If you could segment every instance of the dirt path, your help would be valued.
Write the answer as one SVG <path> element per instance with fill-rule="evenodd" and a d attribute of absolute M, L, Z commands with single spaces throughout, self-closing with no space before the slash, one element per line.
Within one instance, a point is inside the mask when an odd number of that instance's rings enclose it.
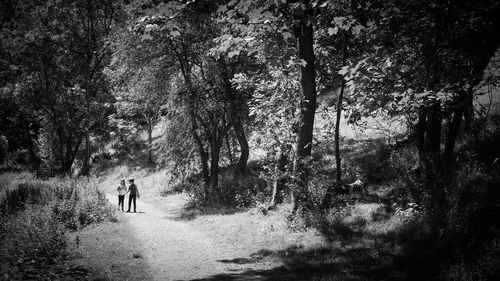
<path fill-rule="evenodd" d="M 236 249 L 232 249 L 223 241 L 215 241 L 200 231 L 195 229 L 180 217 L 183 206 L 182 200 L 173 200 L 162 202 L 161 209 L 157 202 L 137 201 L 137 213 L 126 213 L 124 217 L 126 221 L 130 226 L 138 241 L 143 257 L 151 269 L 151 274 L 155 280 L 261 280 L 266 279 L 258 272 L 269 272 L 280 266 L 277 262 L 267 259 L 258 259 Z M 244 260 L 246 262 L 238 262 Z"/>

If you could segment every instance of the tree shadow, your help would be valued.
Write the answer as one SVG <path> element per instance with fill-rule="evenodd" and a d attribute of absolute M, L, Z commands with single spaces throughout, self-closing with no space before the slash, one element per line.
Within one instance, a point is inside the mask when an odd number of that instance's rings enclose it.
<path fill-rule="evenodd" d="M 351 245 L 340 248 L 329 247 L 312 249 L 305 249 L 298 247 L 292 247 L 279 251 L 262 250 L 248 257 L 221 260 L 217 261 L 226 264 L 250 265 L 258 263 L 269 257 L 279 259 L 283 265 L 270 269 L 259 270 L 251 269 L 245 269 L 241 271 L 218 274 L 199 279 L 195 279 L 190 281 L 243 280 L 333 280 L 358 281 L 362 280 L 377 281 L 402 281 L 433 280 L 438 270 L 437 266 L 431 264 L 430 260 L 422 262 L 426 258 L 424 253 L 419 259 L 412 256 L 396 255 L 390 250 L 380 246 L 368 247 L 355 247 Z"/>
<path fill-rule="evenodd" d="M 240 208 L 221 206 L 197 207 L 187 204 L 187 205 L 174 209 L 164 210 L 171 215 L 165 217 L 165 219 L 176 221 L 190 221 L 195 219 L 199 216 L 216 215 L 229 215 L 246 212 L 250 209 L 246 208 Z"/>
<path fill-rule="evenodd" d="M 228 259 L 216 260 L 219 262 L 229 264 L 237 264 L 241 265 L 246 264 L 251 264 L 258 263 L 264 260 L 265 258 L 274 256 L 275 255 L 273 251 L 263 249 L 257 252 L 250 255 L 250 257 L 240 258 Z"/>
<path fill-rule="evenodd" d="M 171 212 L 172 215 L 170 215 L 163 218 L 165 219 L 175 221 L 189 221 L 193 220 L 197 217 L 195 214 L 187 212 L 180 211 L 178 212 Z"/>
<path fill-rule="evenodd" d="M 245 280 L 271 280 L 282 281 L 289 280 L 301 280 L 291 276 L 289 271 L 283 266 L 267 270 L 256 270 L 248 269 L 241 272 L 237 272 L 227 273 L 218 274 L 203 278 L 189 280 L 192 281 L 222 281 Z"/>

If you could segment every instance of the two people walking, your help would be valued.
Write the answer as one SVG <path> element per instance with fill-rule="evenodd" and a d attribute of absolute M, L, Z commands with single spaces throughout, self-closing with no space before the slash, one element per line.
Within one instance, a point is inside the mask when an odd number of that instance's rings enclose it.
<path fill-rule="evenodd" d="M 128 208 L 127 212 L 131 212 L 131 204 L 133 201 L 134 212 L 136 212 L 136 199 L 141 197 L 140 196 L 137 186 L 134 182 L 134 179 L 129 179 L 129 184 L 128 189 L 125 183 L 125 179 L 120 180 L 120 184 L 117 189 L 118 193 L 118 206 L 123 212 L 124 210 L 124 202 L 125 196 L 128 192 L 129 193 L 129 197 Z"/>

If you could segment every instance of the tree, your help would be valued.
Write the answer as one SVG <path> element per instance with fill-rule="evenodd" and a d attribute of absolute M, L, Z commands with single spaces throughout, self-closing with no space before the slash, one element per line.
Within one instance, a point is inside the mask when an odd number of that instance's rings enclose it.
<path fill-rule="evenodd" d="M 289 53 L 284 52 L 282 57 L 272 58 L 276 62 L 283 62 L 293 58 L 300 72 L 300 80 L 302 95 L 300 122 L 297 128 L 296 155 L 294 162 L 294 170 L 296 171 L 297 189 L 292 192 L 293 201 L 298 203 L 307 202 L 308 169 L 306 162 L 311 153 L 313 134 L 314 118 L 316 107 L 316 75 L 314 47 L 314 12 L 313 1 L 288 1 L 276 3 L 272 1 L 259 1 L 255 4 L 248 1 L 232 1 L 226 5 L 222 5 L 219 9 L 227 16 L 227 23 L 233 32 L 228 36 L 223 36 L 220 41 L 222 46 L 229 50 L 230 55 L 237 55 L 243 51 L 249 54 L 262 54 L 262 49 L 257 40 L 273 35 L 279 36 L 277 40 L 283 42 L 294 40 L 296 55 L 292 57 Z M 264 61 L 268 59 L 263 55 Z"/>
<path fill-rule="evenodd" d="M 301 92 L 300 119 L 297 124 L 296 131 L 296 145 L 294 163 L 296 186 L 292 197 L 297 209 L 301 204 L 308 201 L 308 165 L 313 145 L 313 138 L 314 118 L 316 111 L 316 104 L 317 88 L 328 91 L 333 87 L 341 87 L 343 79 L 336 74 L 341 69 L 342 62 L 342 58 L 346 53 L 343 47 L 334 47 L 329 49 L 328 45 L 337 46 L 346 42 L 344 35 L 348 33 L 358 35 L 363 26 L 353 17 L 355 4 L 350 1 L 260 1 L 254 3 L 242 0 L 229 2 L 219 8 L 226 17 L 229 32 L 220 37 L 221 46 L 226 48 L 230 54 L 235 55 L 242 53 L 255 56 L 261 64 L 280 65 L 284 70 L 287 63 L 296 66 L 297 76 L 301 86 Z M 342 98 L 339 99 L 338 111 L 339 117 L 341 113 Z M 320 58 L 326 53 L 325 59 L 317 61 L 317 52 L 321 53 Z M 338 161 L 337 177 L 340 182 L 340 161 Z M 322 76 L 318 79 L 317 74 L 318 70 Z"/>
<path fill-rule="evenodd" d="M 153 139 L 152 137 L 153 129 L 167 109 L 165 108 L 171 88 L 171 83 L 173 72 L 172 67 L 168 67 L 168 62 L 154 50 L 156 46 L 150 42 L 141 42 L 140 38 L 132 32 L 122 28 L 115 32 L 115 43 L 112 58 L 112 62 L 106 72 L 114 88 L 113 93 L 115 100 L 115 106 L 117 111 L 116 118 L 123 119 L 146 129 L 148 137 L 148 165 L 154 164 L 153 155 Z"/>
<path fill-rule="evenodd" d="M 197 147 L 200 159 L 201 172 L 205 185 L 205 195 L 206 201 L 212 197 L 211 192 L 217 193 L 218 188 L 220 152 L 224 138 L 230 126 L 229 117 L 230 106 L 233 99 L 226 66 L 223 58 L 211 56 L 209 52 L 211 41 L 218 31 L 210 16 L 210 12 L 215 6 L 211 2 L 190 3 L 186 4 L 175 2 L 154 6 L 152 10 L 153 16 L 144 16 L 135 24 L 134 29 L 143 39 L 158 43 L 165 55 L 171 57 L 183 82 L 183 86 L 179 87 L 177 105 L 185 110 L 189 117 L 191 134 L 194 142 Z"/>
<path fill-rule="evenodd" d="M 340 153 L 340 123 L 345 105 L 345 97 L 347 93 L 346 80 L 346 75 L 351 56 L 356 56 L 357 46 L 364 44 L 359 39 L 363 34 L 365 28 L 359 17 L 359 12 L 355 2 L 351 1 L 327 1 L 322 4 L 323 10 L 318 16 L 317 46 L 317 51 L 319 55 L 319 66 L 320 92 L 328 92 L 332 91 L 338 93 L 336 106 L 334 139 L 335 147 L 335 159 L 336 165 L 335 182 L 327 188 L 326 194 L 323 200 L 323 208 L 328 208 L 334 195 L 338 193 L 344 192 L 342 180 L 342 159 Z"/>
<path fill-rule="evenodd" d="M 251 91 L 252 95 L 250 101 L 250 116 L 252 120 L 255 135 L 258 136 L 254 140 L 258 147 L 273 154 L 275 160 L 272 198 L 270 204 L 273 206 L 281 202 L 280 194 L 284 191 L 286 183 L 289 182 L 291 169 L 292 147 L 295 143 L 296 139 L 296 129 L 300 121 L 300 83 L 298 77 L 298 73 L 294 72 L 295 66 L 291 63 L 288 68 L 283 69 L 280 67 L 270 67 L 267 74 L 265 72 L 258 76 L 254 75 L 252 76 L 241 73 L 235 76 L 233 81 L 237 86 L 237 90 Z"/>
<path fill-rule="evenodd" d="M 14 14 L 8 26 L 7 38 L 11 69 L 17 70 L 9 82 L 16 85 L 10 93 L 18 96 L 22 103 L 27 104 L 39 115 L 46 129 L 50 129 L 54 131 L 52 142 L 57 148 L 52 152 L 57 160 L 54 164 L 63 173 L 68 173 L 80 149 L 81 144 L 85 141 L 87 152 L 84 157 L 84 175 L 89 171 L 90 145 L 90 133 L 99 133 L 105 124 L 105 115 L 109 113 L 108 101 L 109 97 L 102 71 L 109 54 L 105 45 L 105 40 L 112 26 L 120 16 L 120 6 L 112 1 L 81 1 L 77 0 L 69 2 L 49 1 L 38 1 L 34 0 L 15 4 L 13 8 Z"/>
<path fill-rule="evenodd" d="M 367 23 L 367 30 L 362 38 L 366 43 L 363 54 L 356 57 L 348 71 L 348 84 L 352 94 L 349 99 L 355 103 L 357 110 L 365 116 L 382 111 L 392 114 L 405 114 L 408 118 L 418 150 L 422 175 L 421 179 L 431 200 L 430 209 L 439 214 L 446 195 L 442 187 L 448 165 L 453 158 L 456 137 L 463 119 L 470 123 L 472 100 L 475 89 L 482 79 L 484 70 L 498 45 L 499 39 L 494 34 L 499 27 L 500 22 L 496 16 L 500 8 L 492 1 L 462 1 L 451 3 L 427 0 L 409 2 L 403 1 L 371 2 L 363 16 Z"/>

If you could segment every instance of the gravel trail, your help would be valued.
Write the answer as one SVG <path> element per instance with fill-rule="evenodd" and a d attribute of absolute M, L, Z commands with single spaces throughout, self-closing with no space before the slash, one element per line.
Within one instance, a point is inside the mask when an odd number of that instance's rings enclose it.
<path fill-rule="evenodd" d="M 195 229 L 180 217 L 183 205 L 179 200 L 165 203 L 159 209 L 158 202 L 137 201 L 137 213 L 126 213 L 125 218 L 140 244 L 138 248 L 151 269 L 154 280 L 261 280 L 268 279 L 258 273 L 274 269 L 277 265 L 275 261 L 263 260 L 253 260 L 249 253 L 243 253 L 235 249 L 231 249 L 224 241 L 214 241 L 205 234 Z M 108 195 L 108 198 L 115 198 L 115 196 Z M 241 260 L 252 261 L 242 263 Z"/>

